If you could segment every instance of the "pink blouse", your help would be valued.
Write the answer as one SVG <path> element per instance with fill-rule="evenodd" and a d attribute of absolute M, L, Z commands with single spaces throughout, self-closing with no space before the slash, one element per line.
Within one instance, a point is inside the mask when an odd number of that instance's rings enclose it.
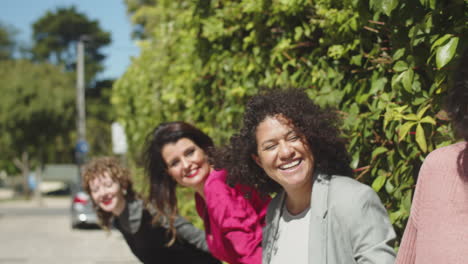
<path fill-rule="evenodd" d="M 434 151 L 429 154 L 421 167 L 409 219 L 396 260 L 396 264 L 425 264 L 429 263 L 460 264 L 468 263 L 468 157 L 467 142 L 460 142 Z"/>
<path fill-rule="evenodd" d="M 267 207 L 271 199 L 260 197 L 259 193 L 249 187 L 237 185 L 233 188 L 229 187 L 226 183 L 226 178 L 227 172 L 224 170 L 217 171 L 213 170 L 206 181 L 204 187 L 205 200 L 198 194 L 195 195 L 197 211 L 204 221 L 207 243 L 212 255 L 221 260 L 233 264 L 241 263 L 258 264 L 262 263 L 262 251 L 261 247 L 262 235 L 262 228 L 265 224 L 265 219 Z"/>

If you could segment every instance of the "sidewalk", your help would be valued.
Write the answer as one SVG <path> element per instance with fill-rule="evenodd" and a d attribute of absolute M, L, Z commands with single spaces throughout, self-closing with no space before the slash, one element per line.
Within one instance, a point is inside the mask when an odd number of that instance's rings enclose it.
<path fill-rule="evenodd" d="M 7 199 L 7 200 L 0 198 L 0 208 L 35 208 L 39 207 L 54 208 L 65 208 L 70 207 L 71 201 L 69 196 L 44 196 L 41 198 L 41 202 L 32 198 L 33 199 L 27 200 L 22 198 L 18 199 Z"/>
<path fill-rule="evenodd" d="M 14 191 L 12 189 L 8 188 L 0 188 L 0 201 L 7 199 L 9 199 L 13 198 L 14 194 Z"/>

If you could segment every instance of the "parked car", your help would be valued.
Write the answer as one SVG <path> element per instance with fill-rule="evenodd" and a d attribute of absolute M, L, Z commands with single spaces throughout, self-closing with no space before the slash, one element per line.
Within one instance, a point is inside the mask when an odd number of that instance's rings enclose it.
<path fill-rule="evenodd" d="M 72 187 L 71 198 L 72 196 L 71 211 L 71 224 L 72 228 L 79 228 L 87 226 L 98 226 L 98 219 L 92 204 L 91 197 L 84 191 L 80 185 L 75 185 L 77 186 Z"/>

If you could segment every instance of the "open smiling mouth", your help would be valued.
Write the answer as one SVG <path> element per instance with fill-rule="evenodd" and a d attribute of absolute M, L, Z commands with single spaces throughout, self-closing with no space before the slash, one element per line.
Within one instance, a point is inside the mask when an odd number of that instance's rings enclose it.
<path fill-rule="evenodd" d="M 282 170 L 288 170 L 296 167 L 300 165 L 302 161 L 302 159 L 298 159 L 293 161 L 292 161 L 286 164 L 280 166 L 279 168 Z"/>
<path fill-rule="evenodd" d="M 111 204 L 112 200 L 112 198 L 106 198 L 108 199 L 103 199 L 102 202 L 104 205 L 108 205 Z"/>
<path fill-rule="evenodd" d="M 197 168 L 195 169 L 193 169 L 188 172 L 185 176 L 185 177 L 190 178 L 194 177 L 198 172 L 199 169 Z"/>

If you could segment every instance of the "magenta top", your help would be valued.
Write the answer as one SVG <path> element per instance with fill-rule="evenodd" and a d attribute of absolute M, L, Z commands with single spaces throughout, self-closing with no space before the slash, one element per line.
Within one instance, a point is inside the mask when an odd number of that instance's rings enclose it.
<path fill-rule="evenodd" d="M 223 170 L 218 171 L 214 170 L 209 174 L 204 186 L 205 201 L 198 193 L 195 197 L 197 212 L 204 221 L 207 243 L 211 253 L 215 257 L 223 261 L 233 264 L 241 263 L 256 264 L 261 264 L 262 260 L 262 250 L 261 246 L 262 236 L 262 228 L 265 224 L 265 219 L 267 207 L 271 199 L 269 198 L 261 198 L 258 192 L 246 186 L 237 185 L 233 188 L 226 185 L 226 178 L 227 172 Z"/>
<path fill-rule="evenodd" d="M 401 246 L 398 252 L 396 264 L 422 264 L 433 263 L 456 264 L 468 263 L 468 157 L 467 142 L 461 142 L 446 147 L 440 148 L 430 153 L 426 158 L 420 170 L 412 205 L 410 217 L 405 230 Z"/>

